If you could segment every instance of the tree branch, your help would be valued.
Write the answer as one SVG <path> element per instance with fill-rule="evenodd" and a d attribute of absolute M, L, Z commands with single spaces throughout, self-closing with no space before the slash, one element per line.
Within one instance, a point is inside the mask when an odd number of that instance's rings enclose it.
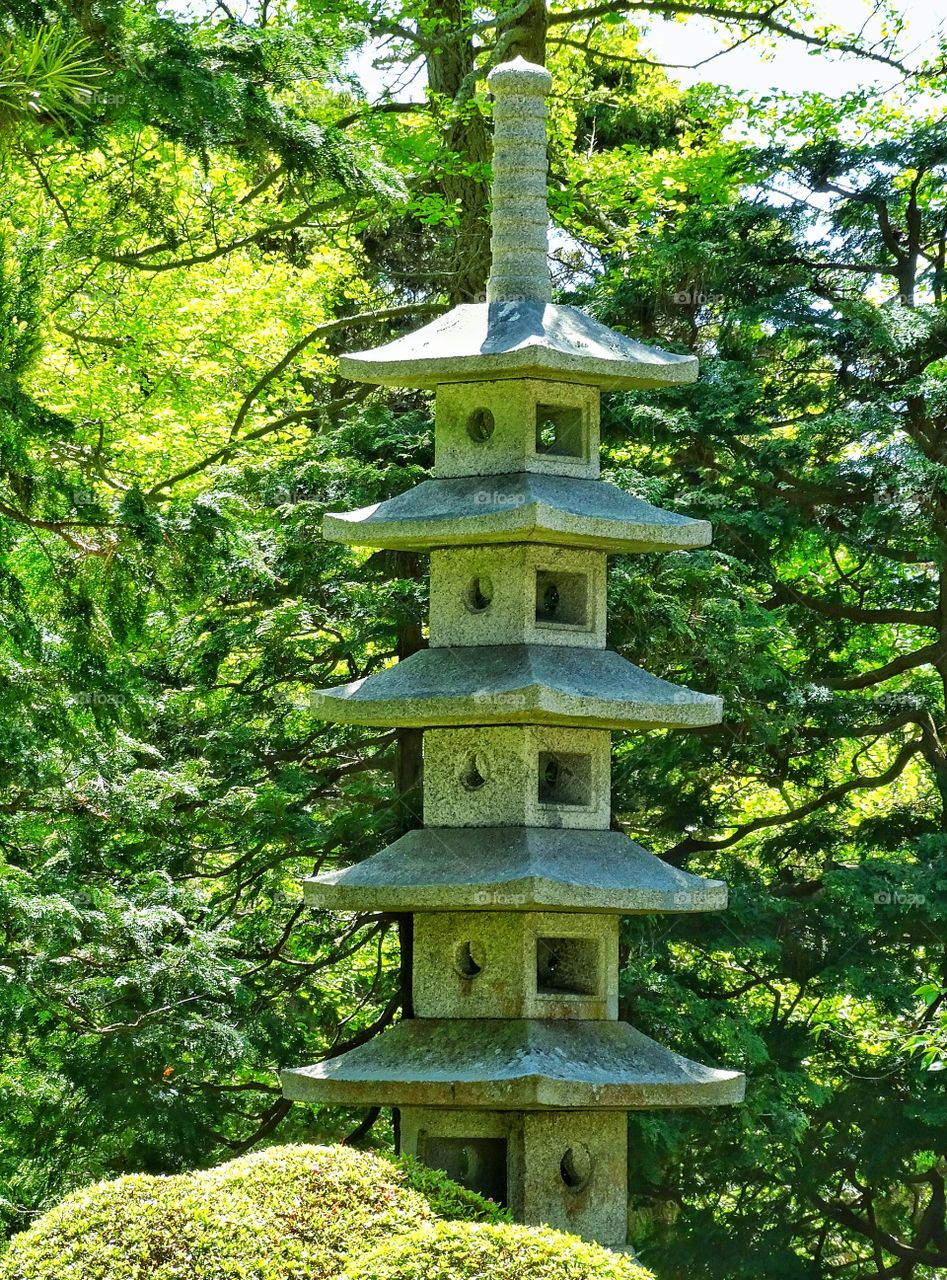
<path fill-rule="evenodd" d="M 909 653 L 904 654 L 881 666 L 854 676 L 824 681 L 827 687 L 836 690 L 855 690 L 873 686 L 904 672 L 926 664 L 933 664 L 944 657 L 944 646 L 942 642 L 936 642 Z"/>
<path fill-rule="evenodd" d="M 818 598 L 798 590 L 793 584 L 778 582 L 774 586 L 774 595 L 764 605 L 769 608 L 785 605 L 798 605 L 827 617 L 871 624 L 902 624 L 936 628 L 939 624 L 939 615 L 936 609 L 914 610 L 898 608 L 865 608 Z"/>
<path fill-rule="evenodd" d="M 731 835 L 719 840 L 702 840 L 689 837 L 675 846 L 666 856 L 672 860 L 693 852 L 728 848 L 753 832 L 799 820 L 842 799 L 851 792 L 863 789 L 876 789 L 890 784 L 899 776 L 912 758 L 921 751 L 922 745 L 920 740 L 915 739 L 903 746 L 890 766 L 880 774 L 872 776 L 860 775 L 835 786 L 805 804 L 778 814 L 762 817 L 736 826 Z"/>
<path fill-rule="evenodd" d="M 275 379 L 312 343 L 325 335 L 354 326 L 358 326 L 421 314 L 438 314 L 447 309 L 440 303 L 413 303 L 369 312 L 363 312 L 322 323 L 298 340 L 275 365 L 260 377 L 244 398 L 236 414 L 230 433 L 231 441 L 238 435 L 254 402 L 269 383 Z"/>
<path fill-rule="evenodd" d="M 682 16 L 707 17 L 723 23 L 732 23 L 743 26 L 757 25 L 760 33 L 764 31 L 796 40 L 811 47 L 830 51 L 855 54 L 891 67 L 904 75 L 913 75 L 911 69 L 898 59 L 846 39 L 835 40 L 808 34 L 772 17 L 779 5 L 773 4 L 763 12 L 755 13 L 711 3 L 681 3 L 674 0 L 604 0 L 604 2 L 585 7 L 550 13 L 548 19 L 549 26 L 585 22 L 598 17 L 635 12 L 643 12 L 676 19 Z"/>

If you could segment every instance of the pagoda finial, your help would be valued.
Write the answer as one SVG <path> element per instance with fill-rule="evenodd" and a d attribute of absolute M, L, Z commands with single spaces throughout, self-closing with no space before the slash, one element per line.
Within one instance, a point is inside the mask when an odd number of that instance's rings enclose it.
<path fill-rule="evenodd" d="M 493 68 L 486 79 L 494 98 L 493 168 L 491 234 L 492 267 L 487 287 L 487 302 L 524 301 L 551 302 L 548 248 L 546 97 L 552 88 L 552 77 L 544 67 L 530 63 L 521 57 Z"/>

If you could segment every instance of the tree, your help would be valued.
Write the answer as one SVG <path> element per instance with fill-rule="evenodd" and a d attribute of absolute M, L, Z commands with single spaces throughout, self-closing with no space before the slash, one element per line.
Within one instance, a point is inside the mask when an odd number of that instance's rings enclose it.
<path fill-rule="evenodd" d="M 182 1169 L 273 1136 L 364 1133 L 374 1117 L 289 1111 L 273 1068 L 343 1049 L 400 1016 L 396 920 L 313 917 L 299 904 L 299 877 L 374 852 L 415 819 L 416 743 L 312 721 L 307 689 L 368 673 L 423 642 L 424 565 L 413 557 L 358 556 L 318 540 L 321 511 L 372 503 L 415 484 L 431 467 L 430 403 L 418 392 L 379 393 L 332 380 L 334 351 L 371 344 L 482 287 L 484 226 L 466 240 L 465 217 L 483 219 L 487 137 L 481 73 L 504 50 L 541 51 L 542 11 L 284 10 L 170 19 L 157 5 L 23 4 L 9 7 L 20 32 L 49 17 L 86 40 L 104 79 L 85 117 L 14 131 L 5 162 L 0 441 L 3 752 L 0 830 L 4 916 L 2 1196 L 11 1227 L 74 1184 L 112 1171 Z M 612 475 L 655 501 L 714 520 L 715 551 L 616 564 L 612 642 L 656 673 L 724 694 L 730 712 L 721 732 L 622 742 L 616 762 L 616 818 L 665 857 L 731 882 L 732 910 L 714 920 L 627 924 L 624 1008 L 640 1027 L 696 1056 L 746 1067 L 751 1101 L 729 1118 L 644 1115 L 634 1121 L 636 1238 L 661 1275 L 931 1279 L 942 1266 L 943 1103 L 935 1090 L 943 1057 L 941 478 L 943 163 L 936 128 L 910 103 L 901 116 L 866 95 L 838 103 L 817 97 L 752 108 L 703 86 L 682 93 L 654 63 L 629 17 L 658 6 L 550 10 L 544 41 L 558 80 L 551 149 L 557 281 L 562 291 L 638 337 L 700 353 L 705 376 L 687 392 L 611 398 L 604 417 Z M 343 67 L 347 51 L 390 27 L 390 57 L 424 57 L 437 92 L 420 104 L 368 103 Z M 737 35 L 769 22 L 826 46 L 848 38 L 814 29 L 802 9 L 742 6 L 713 10 Z M 734 139 L 746 112 L 781 143 L 765 151 Z"/>
<path fill-rule="evenodd" d="M 635 1187 L 648 1260 L 661 1275 L 930 1277 L 946 1266 L 944 1107 L 935 1030 L 942 1003 L 945 905 L 943 612 L 942 400 L 946 333 L 940 296 L 946 196 L 943 143 L 925 120 L 900 116 L 873 98 L 836 105 L 816 96 L 773 120 L 774 133 L 803 136 L 756 155 L 730 153 L 734 200 L 721 201 L 720 158 L 709 157 L 713 202 L 701 163 L 661 167 L 670 197 L 658 211 L 644 192 L 628 219 L 651 227 L 647 253 L 608 269 L 591 299 L 608 321 L 640 328 L 641 317 L 703 355 L 703 380 L 659 407 L 639 396 L 612 407 L 609 425 L 621 474 L 660 499 L 669 496 L 714 520 L 716 551 L 674 561 L 631 561 L 617 571 L 616 640 L 642 664 L 723 695 L 729 712 L 722 727 L 680 740 L 626 744 L 619 755 L 619 808 L 629 830 L 672 862 L 729 880 L 733 906 L 720 920 L 665 927 L 629 924 L 625 1008 L 654 1033 L 721 1061 L 743 1060 L 751 1081 L 749 1102 L 728 1124 L 648 1117 L 636 1122 L 632 1148 L 643 1152 Z M 750 177 L 756 197 L 741 196 Z"/>

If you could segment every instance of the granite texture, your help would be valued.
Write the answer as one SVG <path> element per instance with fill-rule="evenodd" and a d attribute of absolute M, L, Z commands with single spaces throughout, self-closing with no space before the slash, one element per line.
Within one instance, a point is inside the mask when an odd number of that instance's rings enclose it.
<path fill-rule="evenodd" d="M 744 1079 L 739 1072 L 711 1069 L 659 1045 L 624 1022 L 482 1019 L 404 1020 L 364 1045 L 315 1065 L 281 1073 L 285 1097 L 298 1101 L 350 1106 L 376 1105 L 453 1107 L 496 1110 L 639 1109 L 733 1104 L 743 1099 Z"/>
<path fill-rule="evenodd" d="M 430 582 L 430 647 L 510 645 L 527 644 L 606 647 L 606 558 L 604 553 L 531 544 L 517 544 L 434 550 L 431 555 Z"/>
<path fill-rule="evenodd" d="M 526 1112 L 523 1121 L 524 1160 L 523 1221 L 527 1223 L 545 1223 L 554 1228 L 608 1246 L 623 1246 L 627 1238 L 628 1200 L 628 1140 L 626 1116 L 612 1112 Z"/>
<path fill-rule="evenodd" d="M 547 236 L 547 147 L 545 98 L 552 86 L 552 77 L 546 69 L 519 58 L 492 69 L 486 80 L 494 96 L 493 127 L 491 246 L 492 266 L 486 293 L 489 301 L 524 298 L 547 302 L 551 299 Z"/>
<path fill-rule="evenodd" d="M 610 732 L 596 729 L 501 725 L 476 728 L 432 729 L 423 734 L 424 770 L 424 825 L 436 827 L 511 826 L 607 829 L 610 823 Z"/>
<path fill-rule="evenodd" d="M 492 476 L 426 481 L 393 499 L 349 512 L 325 514 L 322 531 L 326 539 L 356 546 L 419 550 L 478 544 L 529 542 L 589 548 L 606 552 L 656 552 L 707 546 L 712 538 L 709 523 L 662 510 L 605 482 L 519 472 Z"/>
<path fill-rule="evenodd" d="M 310 906 L 343 911 L 416 911 L 551 910 L 629 914 L 660 912 L 685 913 L 725 909 L 728 893 L 724 882 L 704 879 L 666 864 L 617 831 L 521 828 L 427 828 L 411 831 L 379 853 L 355 865 L 304 880 L 305 899 Z"/>
<path fill-rule="evenodd" d="M 591 387 L 523 378 L 514 381 L 445 383 L 437 386 L 435 414 L 435 475 L 439 478 L 513 473 L 521 470 L 594 479 L 599 476 L 599 393 Z"/>
<path fill-rule="evenodd" d="M 461 304 L 415 332 L 373 349 L 344 355 L 340 360 L 340 375 L 351 380 L 402 387 L 436 387 L 439 383 L 508 378 L 539 378 L 614 389 L 657 388 L 694 382 L 699 364 L 695 356 L 676 354 L 645 345 L 612 330 L 575 308 L 528 300 Z"/>
<path fill-rule="evenodd" d="M 621 729 L 696 727 L 720 722 L 721 700 L 654 677 L 609 650 L 530 645 L 477 648 L 436 648 L 424 650 L 370 677 L 311 694 L 311 712 L 324 720 L 379 726 L 422 727 L 516 723 L 556 724 Z"/>
<path fill-rule="evenodd" d="M 618 916 L 493 910 L 472 915 L 465 912 L 418 913 L 414 918 L 413 992 L 415 1016 L 419 1018 L 481 1018 L 616 1019 L 618 1015 Z"/>
<path fill-rule="evenodd" d="M 621 1113 L 609 1111 L 501 1112 L 404 1108 L 401 1113 L 401 1134 L 403 1150 L 481 1192 L 508 1204 L 516 1221 L 545 1225 L 620 1249 L 625 1243 L 627 1214 L 627 1121 Z"/>

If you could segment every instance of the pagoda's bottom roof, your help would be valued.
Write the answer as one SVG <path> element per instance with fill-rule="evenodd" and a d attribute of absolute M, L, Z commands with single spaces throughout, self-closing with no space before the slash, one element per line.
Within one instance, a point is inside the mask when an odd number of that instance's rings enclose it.
<path fill-rule="evenodd" d="M 645 912 L 692 912 L 723 909 L 728 901 L 724 882 L 704 879 L 664 863 L 619 832 L 506 826 L 475 828 L 429 827 L 409 832 L 383 851 L 352 866 L 304 881 L 305 900 L 312 906 L 336 910 L 385 911 L 549 910 L 630 914 Z"/>
<path fill-rule="evenodd" d="M 421 1106 L 497 1110 L 602 1109 L 623 1110 L 732 1104 L 743 1100 L 745 1081 L 741 1073 L 702 1066 L 658 1044 L 622 1021 L 414 1019 L 404 1021 L 351 1052 L 308 1067 L 283 1071 L 284 1096 L 297 1101 L 341 1105 Z"/>

